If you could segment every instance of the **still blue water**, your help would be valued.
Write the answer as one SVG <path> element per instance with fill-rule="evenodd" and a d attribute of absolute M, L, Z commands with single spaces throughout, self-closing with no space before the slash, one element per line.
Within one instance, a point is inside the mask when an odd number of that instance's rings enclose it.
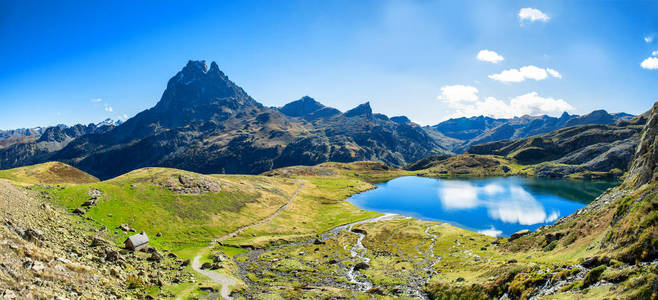
<path fill-rule="evenodd" d="M 385 183 L 378 184 L 376 189 L 352 196 L 348 200 L 359 208 L 386 213 L 394 213 L 426 220 L 446 222 L 460 227 L 494 236 L 499 235 L 506 236 L 523 229 L 534 230 L 543 225 L 551 224 L 561 217 L 568 216 L 592 201 L 608 188 L 613 186 L 614 182 L 596 181 L 581 181 L 557 179 L 542 179 L 513 177 L 459 180 L 426 178 L 422 177 L 409 176 L 394 179 Z"/>

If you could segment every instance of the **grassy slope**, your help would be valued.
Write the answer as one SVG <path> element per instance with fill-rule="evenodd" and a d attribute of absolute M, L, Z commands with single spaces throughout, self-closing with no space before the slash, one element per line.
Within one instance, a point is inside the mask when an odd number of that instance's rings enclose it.
<path fill-rule="evenodd" d="M 249 245 L 257 247 L 262 247 L 272 244 L 277 244 L 292 240 L 303 239 L 329 230 L 340 225 L 356 221 L 375 217 L 382 214 L 363 210 L 357 208 L 346 200 L 350 195 L 374 188 L 371 182 L 378 182 L 407 174 L 407 172 L 395 169 L 390 169 L 381 163 L 363 162 L 346 164 L 336 163 L 327 163 L 314 167 L 306 167 L 302 169 L 292 168 L 285 168 L 268 172 L 268 175 L 282 175 L 304 181 L 304 186 L 290 208 L 277 217 L 268 224 L 250 229 L 233 238 L 223 241 L 224 244 L 233 245 Z M 331 172 L 315 172 L 309 168 L 323 169 Z M 317 173 L 322 173 L 326 175 L 317 176 Z"/>
<path fill-rule="evenodd" d="M 59 162 L 49 162 L 30 166 L 4 170 L 0 170 L 0 178 L 7 179 L 17 183 L 22 183 L 23 185 L 40 184 L 54 185 L 55 184 L 82 184 L 98 182 L 98 179 L 78 169 Z"/>
<path fill-rule="evenodd" d="M 90 189 L 99 189 L 103 194 L 101 201 L 87 213 L 99 226 L 104 225 L 111 231 L 119 224 L 128 223 L 139 231 L 146 230 L 155 246 L 176 250 L 184 258 L 192 256 L 212 239 L 267 217 L 287 201 L 302 179 L 305 183 L 293 205 L 269 223 L 249 229 L 238 236 L 222 242 L 228 245 L 248 245 L 260 247 L 292 240 L 306 239 L 339 225 L 380 215 L 359 209 L 343 200 L 353 194 L 373 188 L 373 183 L 405 175 L 444 176 L 465 175 L 461 170 L 474 170 L 477 176 L 523 174 L 527 170 L 499 157 L 485 157 L 487 167 L 483 167 L 480 157 L 465 155 L 425 170 L 409 172 L 389 168 L 377 163 L 361 162 L 348 164 L 328 163 L 314 167 L 286 168 L 269 172 L 268 176 L 216 175 L 207 176 L 173 169 L 153 168 L 140 169 L 108 181 L 86 184 L 46 188 L 58 204 L 71 209 L 78 207 L 89 198 L 87 194 Z M 608 211 L 604 215 L 592 213 L 588 218 L 581 218 L 555 226 L 550 232 L 562 231 L 567 234 L 548 251 L 542 236 L 548 232 L 537 233 L 500 246 L 490 245 L 492 238 L 443 224 L 405 219 L 358 225 L 369 233 L 363 243 L 371 250 L 395 253 L 397 258 L 372 256 L 372 268 L 363 272 L 371 281 L 383 285 L 408 284 L 397 279 L 414 280 L 403 274 L 423 266 L 428 261 L 421 251 L 428 251 L 430 236 L 425 229 L 439 237 L 434 244 L 434 254 L 443 258 L 433 269 L 440 273 L 430 276 L 427 290 L 435 295 L 454 293 L 465 295 L 495 295 L 506 285 L 520 297 L 534 288 L 532 278 L 551 272 L 570 272 L 569 265 L 576 264 L 584 258 L 608 253 L 597 245 L 607 238 L 604 228 L 612 213 Z M 276 270 L 281 286 L 272 286 L 269 281 L 258 282 L 254 289 L 269 293 L 276 289 L 290 293 L 286 286 L 298 286 L 301 281 L 314 282 L 313 276 L 327 276 L 314 271 L 324 269 L 343 277 L 339 270 L 326 269 L 324 258 L 306 255 L 303 261 L 288 261 L 292 267 L 272 266 L 279 269 L 267 271 L 267 267 L 253 269 L 252 277 L 269 276 Z M 164 187 L 166 181 L 181 175 L 197 176 L 221 182 L 222 192 L 194 195 L 181 195 Z M 314 248 L 327 247 L 319 253 L 335 253 L 344 259 L 346 265 L 357 263 L 341 250 L 355 239 L 354 234 L 345 233 L 326 246 L 305 246 L 287 247 L 287 257 L 300 252 L 310 253 Z M 352 292 L 328 287 L 321 295 L 343 294 L 350 297 Z M 221 250 L 230 256 L 240 257 L 244 251 L 224 246 Z M 591 290 L 587 289 L 558 293 L 560 297 L 585 293 Z M 114 237 L 115 242 L 121 242 L 127 236 L 118 230 Z M 597 288 L 592 294 L 610 295 L 613 291 Z M 444 173 L 446 166 L 458 171 Z M 227 271 L 235 270 L 235 266 L 227 265 Z M 156 232 L 162 232 L 162 237 L 155 237 Z M 306 277 L 300 277 L 303 272 L 308 272 Z M 510 169 L 504 173 L 502 166 Z M 509 259 L 518 262 L 508 264 Z"/>
<path fill-rule="evenodd" d="M 266 217 L 286 202 L 296 185 L 292 180 L 257 176 L 219 176 L 212 178 L 220 182 L 222 192 L 187 195 L 172 191 L 163 186 L 167 180 L 183 175 L 208 177 L 194 173 L 171 169 L 157 168 L 146 168 L 137 170 L 116 178 L 103 182 L 49 189 L 55 201 L 59 204 L 70 209 L 76 208 L 89 199 L 88 190 L 98 189 L 103 195 L 97 206 L 90 209 L 86 214 L 98 223 L 116 232 L 114 240 L 121 243 L 131 233 L 125 234 L 120 230 L 114 228 L 125 223 L 139 231 L 145 231 L 151 239 L 151 244 L 176 250 L 191 247 L 205 246 L 214 238 Z M 156 237 L 157 232 L 162 233 L 162 237 Z"/>

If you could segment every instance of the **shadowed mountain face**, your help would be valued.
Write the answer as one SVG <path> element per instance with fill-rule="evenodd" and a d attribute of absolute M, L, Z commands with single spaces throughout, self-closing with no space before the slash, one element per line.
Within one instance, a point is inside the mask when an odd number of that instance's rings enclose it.
<path fill-rule="evenodd" d="M 208 69 L 204 61 L 190 61 L 183 69 L 170 79 L 160 101 L 152 108 L 144 111 L 112 130 L 93 132 L 73 137 L 58 131 L 44 132 L 42 136 L 60 142 L 59 147 L 47 148 L 35 155 L 4 151 L 4 157 L 0 157 L 1 167 L 6 168 L 52 160 L 66 162 L 103 179 L 119 175 L 134 169 L 149 166 L 172 167 L 206 173 L 259 173 L 279 167 L 303 164 L 309 165 L 328 161 L 347 162 L 361 160 L 374 160 L 397 166 L 434 154 L 445 153 L 433 139 L 414 123 L 389 120 L 386 116 L 372 113 L 369 103 L 365 103 L 345 113 L 321 104 L 308 96 L 279 108 L 268 108 L 257 102 L 219 70 L 214 61 Z"/>
<path fill-rule="evenodd" d="M 514 140 L 503 140 L 471 146 L 467 153 L 485 155 L 490 154 L 508 157 L 523 165 L 546 163 L 537 167 L 535 175 L 545 177 L 563 177 L 577 172 L 588 171 L 608 172 L 614 169 L 618 170 L 618 175 L 628 167 L 640 137 L 640 133 L 647 120 L 648 112 L 629 120 L 623 120 L 614 124 L 592 124 L 566 127 L 543 134 Z"/>
<path fill-rule="evenodd" d="M 443 140 L 442 144 L 448 149 L 456 153 L 466 152 L 471 146 L 496 141 L 522 138 L 545 133 L 558 129 L 571 126 L 593 124 L 613 124 L 621 120 L 629 120 L 633 115 L 622 113 L 610 114 L 603 110 L 598 110 L 581 116 L 564 113 L 558 118 L 549 116 L 525 116 L 508 119 L 497 119 L 481 116 L 476 117 L 451 119 L 432 126 L 425 126 L 424 129 L 437 140 Z"/>

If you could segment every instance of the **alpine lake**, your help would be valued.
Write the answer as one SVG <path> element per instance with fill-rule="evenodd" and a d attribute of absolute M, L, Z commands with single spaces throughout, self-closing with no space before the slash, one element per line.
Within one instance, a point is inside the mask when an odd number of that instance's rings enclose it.
<path fill-rule="evenodd" d="M 614 181 L 596 181 L 511 177 L 505 177 L 478 179 L 440 179 L 412 176 L 407 176 L 394 179 L 377 185 L 378 188 L 351 196 L 348 200 L 359 208 L 384 213 L 392 213 L 425 220 L 445 222 L 466 229 L 493 236 L 509 237 L 513 233 L 524 229 L 535 230 L 541 226 L 553 224 L 559 218 L 570 215 L 594 200 L 607 189 L 616 185 Z"/>

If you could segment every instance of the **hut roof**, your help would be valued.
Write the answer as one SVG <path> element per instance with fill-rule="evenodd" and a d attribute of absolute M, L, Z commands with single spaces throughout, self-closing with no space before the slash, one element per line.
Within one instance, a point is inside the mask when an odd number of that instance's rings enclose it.
<path fill-rule="evenodd" d="M 123 242 L 125 243 L 129 241 L 132 243 L 133 247 L 138 247 L 149 242 L 149 240 L 148 236 L 144 233 L 141 233 L 131 236 L 125 241 Z"/>

